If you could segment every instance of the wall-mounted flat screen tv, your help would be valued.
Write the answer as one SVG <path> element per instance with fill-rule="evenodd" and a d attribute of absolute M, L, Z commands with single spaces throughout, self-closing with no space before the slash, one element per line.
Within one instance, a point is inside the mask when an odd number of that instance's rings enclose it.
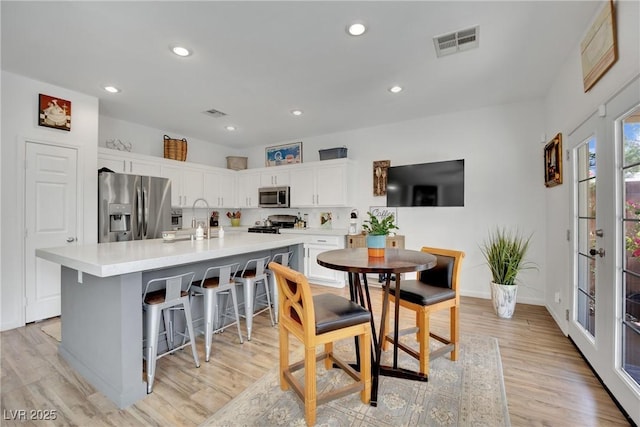
<path fill-rule="evenodd" d="M 435 206 L 464 206 L 464 159 L 456 160 L 418 164 L 389 167 L 387 181 L 387 207 Z"/>

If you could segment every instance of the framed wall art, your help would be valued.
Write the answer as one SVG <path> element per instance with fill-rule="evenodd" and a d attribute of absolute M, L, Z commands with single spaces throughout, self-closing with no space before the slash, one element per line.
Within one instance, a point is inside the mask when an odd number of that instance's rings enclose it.
<path fill-rule="evenodd" d="M 382 161 L 373 161 L 373 196 L 382 196 L 386 195 L 387 191 L 387 178 L 388 170 L 390 166 L 390 160 L 386 160 Z"/>
<path fill-rule="evenodd" d="M 63 99 L 43 94 L 39 94 L 38 123 L 41 126 L 53 128 L 68 131 L 71 129 L 71 102 Z"/>
<path fill-rule="evenodd" d="M 297 143 L 286 144 L 277 146 L 267 147 L 265 150 L 265 163 L 266 167 L 290 164 L 302 163 L 302 142 L 295 142 Z"/>
<path fill-rule="evenodd" d="M 615 16 L 615 8 L 612 0 L 609 0 L 598 15 L 581 43 L 581 57 L 583 77 L 584 92 L 589 91 L 595 84 L 617 60 L 618 56 L 616 39 Z"/>
<path fill-rule="evenodd" d="M 559 132 L 552 140 L 545 145 L 544 152 L 545 176 L 545 187 L 551 187 L 562 184 L 562 136 Z"/>

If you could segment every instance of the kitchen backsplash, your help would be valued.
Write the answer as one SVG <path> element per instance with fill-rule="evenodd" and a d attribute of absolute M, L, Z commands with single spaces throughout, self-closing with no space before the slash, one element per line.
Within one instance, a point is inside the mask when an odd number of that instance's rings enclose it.
<path fill-rule="evenodd" d="M 298 209 L 294 208 L 280 209 L 241 209 L 241 226 L 248 226 L 254 225 L 257 221 L 261 221 L 265 219 L 270 215 L 301 215 L 308 214 L 309 221 L 308 228 L 327 228 L 326 224 L 323 225 L 323 221 L 326 222 L 328 216 L 330 216 L 330 228 L 337 229 L 347 229 L 349 226 L 350 213 L 352 208 L 324 208 L 314 209 Z M 223 226 L 230 226 L 230 219 L 225 215 L 231 209 L 223 209 L 219 208 L 209 209 L 196 207 L 195 209 L 187 208 L 183 208 L 183 227 L 189 228 L 193 217 L 199 220 L 208 217 L 213 209 L 219 212 L 219 224 Z"/>

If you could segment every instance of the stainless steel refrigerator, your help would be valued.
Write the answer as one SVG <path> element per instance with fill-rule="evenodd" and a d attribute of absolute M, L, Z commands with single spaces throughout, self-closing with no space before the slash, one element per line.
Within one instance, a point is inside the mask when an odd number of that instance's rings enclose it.
<path fill-rule="evenodd" d="M 171 230 L 171 184 L 170 179 L 155 177 L 131 175 L 107 172 L 100 172 L 98 176 L 98 210 L 99 214 L 98 235 L 98 243 L 161 238 L 163 230 Z"/>

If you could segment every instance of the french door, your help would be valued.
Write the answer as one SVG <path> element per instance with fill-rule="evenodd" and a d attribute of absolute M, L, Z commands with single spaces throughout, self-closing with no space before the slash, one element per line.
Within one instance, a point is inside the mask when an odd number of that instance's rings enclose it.
<path fill-rule="evenodd" d="M 574 284 L 569 315 L 569 335 L 619 403 L 637 424 L 640 420 L 640 80 L 635 80 L 568 136 L 573 169 L 574 233 Z"/>

